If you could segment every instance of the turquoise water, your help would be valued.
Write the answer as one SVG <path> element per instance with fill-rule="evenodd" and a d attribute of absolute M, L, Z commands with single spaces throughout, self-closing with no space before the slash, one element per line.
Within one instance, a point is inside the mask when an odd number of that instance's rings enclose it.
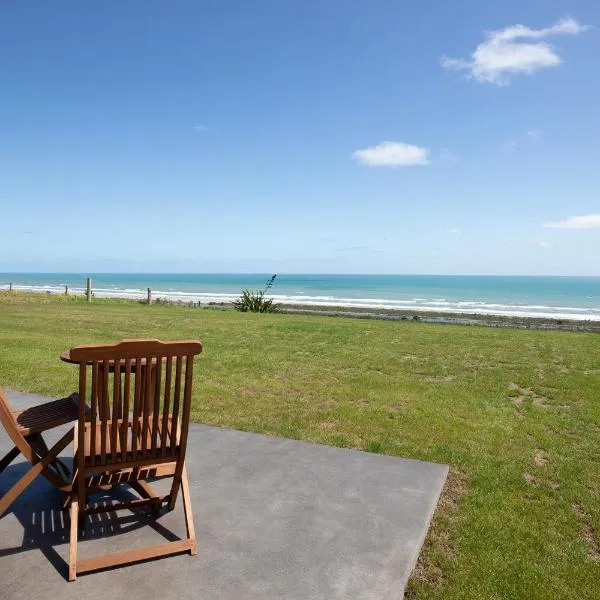
<path fill-rule="evenodd" d="M 600 277 L 534 277 L 395 275 L 335 275 L 279 274 L 270 293 L 278 302 L 319 306 L 337 305 L 352 308 L 388 308 L 457 313 L 468 313 L 600 320 Z M 237 297 L 242 288 L 261 289 L 271 274 L 92 274 L 94 294 L 98 296 L 144 298 L 148 287 L 152 288 L 154 297 L 203 303 L 229 301 Z M 6 289 L 11 281 L 15 289 L 61 293 L 67 284 L 73 293 L 84 293 L 86 274 L 62 273 L 0 273 L 0 289 Z"/>

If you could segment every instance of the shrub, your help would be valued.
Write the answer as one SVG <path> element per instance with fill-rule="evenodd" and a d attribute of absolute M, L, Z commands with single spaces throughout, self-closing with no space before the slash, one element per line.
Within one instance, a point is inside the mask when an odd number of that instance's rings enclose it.
<path fill-rule="evenodd" d="M 277 275 L 275 274 L 266 282 L 264 290 L 256 291 L 247 289 L 243 289 L 240 297 L 233 302 L 233 307 L 240 312 L 246 312 L 269 313 L 278 312 L 280 306 L 274 303 L 273 299 L 264 296 L 273 285 Z"/>

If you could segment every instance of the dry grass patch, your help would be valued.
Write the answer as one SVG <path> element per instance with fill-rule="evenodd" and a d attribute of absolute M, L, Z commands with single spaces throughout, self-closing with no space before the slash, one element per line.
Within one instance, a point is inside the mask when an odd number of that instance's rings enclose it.
<path fill-rule="evenodd" d="M 589 522 L 589 516 L 579 502 L 573 502 L 571 506 L 580 523 L 581 535 L 587 547 L 587 555 L 588 559 L 594 562 L 600 562 L 600 541 L 596 531 Z"/>
<path fill-rule="evenodd" d="M 548 465 L 549 461 L 549 457 L 547 453 L 540 449 L 536 449 L 534 453 L 533 460 L 536 466 L 540 467 L 544 467 Z"/>
<path fill-rule="evenodd" d="M 334 418 L 331 418 L 326 420 L 319 423 L 318 427 L 322 429 L 330 429 L 335 427 L 339 424 L 339 420 Z"/>
<path fill-rule="evenodd" d="M 422 597 L 420 593 L 428 588 L 432 593 L 436 590 L 441 590 L 445 584 L 449 570 L 458 552 L 458 545 L 452 533 L 453 528 L 461 519 L 459 508 L 462 497 L 467 490 L 468 476 L 464 471 L 451 467 L 441 494 L 437 508 L 421 552 L 407 586 L 405 598 L 413 600 Z"/>

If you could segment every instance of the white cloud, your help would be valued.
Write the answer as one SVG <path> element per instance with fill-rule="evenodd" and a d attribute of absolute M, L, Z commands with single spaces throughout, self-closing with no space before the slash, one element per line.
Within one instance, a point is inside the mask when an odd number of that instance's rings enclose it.
<path fill-rule="evenodd" d="M 555 35 L 577 35 L 588 28 L 567 16 L 550 27 L 535 30 L 523 25 L 509 26 L 503 29 L 486 33 L 486 40 L 477 46 L 470 59 L 456 59 L 443 56 L 440 60 L 443 68 L 468 72 L 468 76 L 480 82 L 486 82 L 501 85 L 510 83 L 510 76 L 522 73 L 531 74 L 540 69 L 558 66 L 563 61 L 551 45 L 542 39 Z"/>
<path fill-rule="evenodd" d="M 533 141 L 538 141 L 541 136 L 541 130 L 531 129 L 526 131 L 526 133 L 527 137 Z"/>
<path fill-rule="evenodd" d="M 414 145 L 401 142 L 385 141 L 377 145 L 354 151 L 352 155 L 358 162 L 372 166 L 402 166 L 425 165 L 429 165 L 429 150 L 425 148 Z"/>
<path fill-rule="evenodd" d="M 544 241 L 540 241 L 539 244 L 539 246 L 540 248 L 549 249 L 553 248 L 554 246 L 552 243 Z"/>
<path fill-rule="evenodd" d="M 519 144 L 517 140 L 505 140 L 503 143 L 503 149 L 509 151 L 514 150 L 518 148 Z"/>
<path fill-rule="evenodd" d="M 205 131 L 209 128 L 205 125 L 201 124 L 197 124 L 192 127 L 193 131 L 199 131 L 197 132 Z"/>
<path fill-rule="evenodd" d="M 458 234 L 462 233 L 462 230 L 460 228 L 454 227 L 452 228 L 446 229 L 446 233 L 451 234 Z"/>
<path fill-rule="evenodd" d="M 542 225 L 546 228 L 565 229 L 589 229 L 600 228 L 600 213 L 596 214 L 570 217 L 564 220 L 560 221 L 547 222 Z"/>

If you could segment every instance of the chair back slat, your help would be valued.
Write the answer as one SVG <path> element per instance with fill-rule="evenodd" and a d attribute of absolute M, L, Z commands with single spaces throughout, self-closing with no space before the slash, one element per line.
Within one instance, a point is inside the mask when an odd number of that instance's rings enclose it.
<path fill-rule="evenodd" d="M 132 454 L 132 460 L 136 461 L 138 449 L 140 409 L 142 405 L 142 378 L 141 359 L 137 357 L 135 364 L 134 398 L 134 403 L 131 446 Z"/>
<path fill-rule="evenodd" d="M 176 370 L 173 401 L 173 407 L 171 429 L 171 437 L 169 449 L 169 455 L 175 455 L 176 451 L 178 436 L 178 424 L 180 405 L 182 368 L 183 362 L 182 356 L 177 356 L 176 361 Z"/>
<path fill-rule="evenodd" d="M 98 370 L 99 370 L 97 362 L 92 362 L 92 369 L 91 393 L 90 404 L 90 415 L 89 436 L 91 464 L 95 465 L 96 445 L 96 428 L 98 412 L 98 389 L 97 391 L 99 375 Z"/>
<path fill-rule="evenodd" d="M 127 460 L 127 456 L 129 437 L 129 419 L 128 419 L 130 407 L 131 370 L 132 362 L 130 359 L 125 359 L 125 376 L 123 394 L 121 421 L 121 433 L 120 440 L 122 456 L 122 461 Z"/>
<path fill-rule="evenodd" d="M 163 403 L 163 412 L 161 436 L 161 457 L 166 456 L 167 446 L 170 408 L 171 388 L 172 369 L 173 357 L 169 355 L 166 360 L 166 364 L 165 385 Z"/>
<path fill-rule="evenodd" d="M 121 361 L 116 361 L 114 365 L 113 396 L 113 406 L 110 436 L 111 434 L 111 441 L 110 445 L 112 453 L 111 454 L 111 459 L 113 463 L 117 461 L 119 455 L 119 460 L 121 459 L 119 449 L 117 445 L 120 421 L 122 417 L 121 412 Z"/>
<path fill-rule="evenodd" d="M 201 352 L 200 342 L 160 342 L 156 340 L 129 340 L 110 346 L 81 346 L 71 349 L 70 356 L 80 361 L 80 395 L 90 407 L 88 415 L 80 410 L 80 432 L 79 447 L 88 449 L 86 463 L 79 466 L 84 470 L 99 471 L 125 463 L 131 467 L 138 461 L 150 465 L 152 460 L 180 462 L 184 459 L 190 415 L 193 368 L 193 356 Z M 91 382 L 87 390 L 87 370 L 91 366 Z"/>
<path fill-rule="evenodd" d="M 154 456 L 157 448 L 158 426 L 160 413 L 161 393 L 162 360 L 158 360 L 154 369 L 155 370 L 154 379 L 153 402 L 152 422 L 151 443 L 151 455 Z"/>
<path fill-rule="evenodd" d="M 99 464 L 102 465 L 106 464 L 106 454 L 108 438 L 108 426 L 110 421 L 111 413 L 108 401 L 108 390 L 109 364 L 106 360 L 100 363 L 99 375 L 101 378 L 101 385 L 99 391 L 99 406 L 100 428 L 100 459 Z"/>
<path fill-rule="evenodd" d="M 77 448 L 85 448 L 85 424 L 86 416 L 91 415 L 91 411 L 86 415 L 86 395 L 81 395 L 81 391 L 87 389 L 87 366 L 85 362 L 79 364 L 79 382 L 80 400 L 78 406 Z"/>
<path fill-rule="evenodd" d="M 193 356 L 188 356 L 186 359 L 186 367 L 184 391 L 183 409 L 182 413 L 181 424 L 179 428 L 181 432 L 181 437 L 178 441 L 181 463 L 183 463 L 185 456 L 189 426 L 189 422 L 191 407 L 191 399 L 193 376 Z"/>
<path fill-rule="evenodd" d="M 113 396 L 113 409 L 112 418 L 113 420 L 122 418 L 122 389 L 121 391 L 122 383 L 121 377 L 123 362 L 121 361 L 115 361 L 114 366 Z"/>
<path fill-rule="evenodd" d="M 152 357 L 146 357 L 146 363 L 144 382 L 144 393 L 142 409 L 142 431 L 141 435 L 142 457 L 146 457 L 149 444 L 151 412 L 153 385 L 152 387 L 152 369 L 147 366 L 152 364 Z"/>

